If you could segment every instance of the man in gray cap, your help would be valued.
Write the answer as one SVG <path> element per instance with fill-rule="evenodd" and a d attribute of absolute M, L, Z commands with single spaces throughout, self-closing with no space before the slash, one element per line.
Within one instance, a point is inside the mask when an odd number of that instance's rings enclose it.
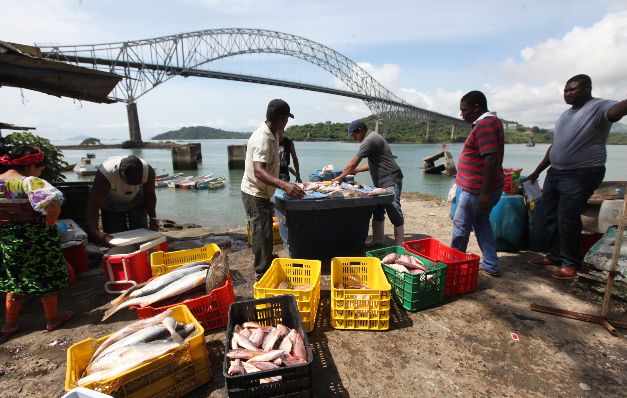
<path fill-rule="evenodd" d="M 278 133 L 284 129 L 290 117 L 294 117 L 288 104 L 280 99 L 274 99 L 268 104 L 265 121 L 252 134 L 247 143 L 244 175 L 241 184 L 242 198 L 250 228 L 252 248 L 254 256 L 254 267 L 258 281 L 272 263 L 273 234 L 272 227 L 273 205 L 270 199 L 273 195 L 276 188 L 282 189 L 293 198 L 300 199 L 304 196 L 304 192 L 298 185 L 278 179 L 280 162 L 279 153 Z"/>
<path fill-rule="evenodd" d="M 333 180 L 341 183 L 346 175 L 369 170 L 375 187 L 387 189 L 394 193 L 395 197 L 393 202 L 389 204 L 376 206 L 374 210 L 372 223 L 373 239 L 367 246 L 377 246 L 382 244 L 385 238 L 384 231 L 385 212 L 394 226 L 394 237 L 396 245 L 400 245 L 404 238 L 404 218 L 401 208 L 400 199 L 403 175 L 400 168 L 396 162 L 387 142 L 381 135 L 368 129 L 364 122 L 360 120 L 355 120 L 348 125 L 348 137 L 361 143 L 357 153 L 344 169 L 341 175 Z M 358 166 L 363 158 L 368 158 L 367 165 Z"/>
<path fill-rule="evenodd" d="M 143 160 L 135 156 L 114 156 L 107 159 L 99 166 L 89 197 L 87 211 L 87 219 L 88 233 L 96 243 L 107 244 L 112 239 L 110 234 L 129 230 L 149 227 L 153 230 L 157 230 L 158 226 L 156 215 L 155 173 L 154 169 Z M 98 216 L 99 210 L 102 220 L 103 232 L 98 228 Z"/>

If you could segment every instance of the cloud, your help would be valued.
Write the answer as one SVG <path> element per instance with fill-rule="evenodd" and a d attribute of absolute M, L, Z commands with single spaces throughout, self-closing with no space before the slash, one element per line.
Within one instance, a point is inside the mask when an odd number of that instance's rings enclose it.
<path fill-rule="evenodd" d="M 504 83 L 496 85 L 485 83 L 481 89 L 487 96 L 490 109 L 497 111 L 501 117 L 534 126 L 552 127 L 558 117 L 567 107 L 563 101 L 562 92 L 565 81 L 572 76 L 581 73 L 590 75 L 593 82 L 593 96 L 621 100 L 627 97 L 627 18 L 627 11 L 607 15 L 600 21 L 589 27 L 575 27 L 560 38 L 553 38 L 521 50 L 519 59 L 507 58 L 494 68 L 486 64 L 481 66 L 486 81 L 502 79 Z M 399 88 L 396 93 L 411 104 L 458 117 L 457 109 L 463 91 L 437 90 L 433 92 L 423 92 L 410 88 Z"/>

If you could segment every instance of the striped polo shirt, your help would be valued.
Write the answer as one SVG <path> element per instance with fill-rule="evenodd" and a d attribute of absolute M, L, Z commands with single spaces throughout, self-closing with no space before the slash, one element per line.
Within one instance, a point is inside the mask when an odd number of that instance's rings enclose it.
<path fill-rule="evenodd" d="M 503 124 L 497 117 L 495 112 L 486 112 L 479 117 L 473 124 L 472 130 L 466 140 L 458 161 L 456 183 L 463 190 L 473 194 L 480 194 L 482 185 L 484 156 L 493 153 L 497 153 L 497 161 L 496 180 L 492 189 L 498 189 L 503 187 L 503 173 L 502 166 L 504 151 L 504 135 Z"/>

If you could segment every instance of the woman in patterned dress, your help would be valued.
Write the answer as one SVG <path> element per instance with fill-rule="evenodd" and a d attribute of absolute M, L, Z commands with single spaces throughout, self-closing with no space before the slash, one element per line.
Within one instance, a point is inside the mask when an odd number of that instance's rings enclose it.
<path fill-rule="evenodd" d="M 55 330 L 74 315 L 71 311 L 59 313 L 57 307 L 57 290 L 68 286 L 68 273 L 55 225 L 63 199 L 62 193 L 44 180 L 39 178 L 44 167 L 44 154 L 40 149 L 26 146 L 19 146 L 4 154 L 0 153 L 0 165 L 5 170 L 0 176 L 0 291 L 6 293 L 6 320 L 0 331 L 0 339 L 6 340 L 18 332 L 17 320 L 26 295 L 39 295 L 44 311 L 47 331 Z"/>

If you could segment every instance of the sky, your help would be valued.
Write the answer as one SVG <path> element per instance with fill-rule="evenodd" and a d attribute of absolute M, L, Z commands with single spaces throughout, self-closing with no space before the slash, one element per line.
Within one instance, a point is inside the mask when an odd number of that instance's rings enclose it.
<path fill-rule="evenodd" d="M 593 96 L 617 100 L 627 99 L 627 0 L 511 0 L 443 1 L 297 0 L 274 1 L 232 0 L 107 1 L 87 0 L 1 0 L 0 40 L 33 45 L 66 45 L 103 43 L 152 38 L 180 33 L 221 28 L 251 28 L 272 30 L 300 36 L 327 46 L 354 61 L 390 91 L 413 105 L 459 118 L 459 98 L 468 91 L 481 90 L 487 95 L 489 108 L 503 118 L 531 126 L 552 128 L 557 118 L 567 107 L 562 98 L 563 83 L 571 76 L 581 73 L 590 75 L 593 82 Z M 267 103 L 274 98 L 283 98 L 290 104 L 295 118 L 289 123 L 345 122 L 370 115 L 368 107 L 360 100 L 300 90 L 213 79 L 177 77 L 165 82 L 137 100 L 142 136 L 146 139 L 166 131 L 186 126 L 207 126 L 232 131 L 252 132 L 264 119 Z M 56 141 L 80 135 L 124 140 L 129 136 L 125 104 L 97 104 L 8 87 L 0 87 L 0 121 L 19 125 L 34 126 L 38 134 Z M 326 71 L 305 61 L 271 55 L 230 57 L 214 65 L 217 70 L 293 80 L 332 87 L 341 87 L 341 83 Z"/>

